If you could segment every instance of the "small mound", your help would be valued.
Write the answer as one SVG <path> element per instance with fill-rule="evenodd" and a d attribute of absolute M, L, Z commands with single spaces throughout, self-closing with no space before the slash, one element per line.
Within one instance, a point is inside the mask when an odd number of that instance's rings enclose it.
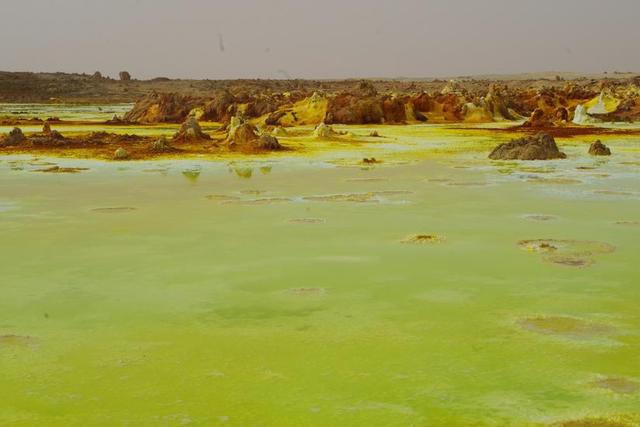
<path fill-rule="evenodd" d="M 9 335 L 0 335 L 0 348 L 4 346 L 26 346 L 35 344 L 37 341 L 34 337 L 28 336 L 8 334 Z"/>
<path fill-rule="evenodd" d="M 91 209 L 92 212 L 103 213 L 121 213 L 134 211 L 138 208 L 132 207 L 128 207 L 124 206 L 122 207 L 111 207 L 95 208 Z"/>
<path fill-rule="evenodd" d="M 37 169 L 32 172 L 53 173 L 78 173 L 84 171 L 89 170 L 89 168 L 75 167 L 68 167 L 52 166 L 50 167 L 41 169 Z"/>
<path fill-rule="evenodd" d="M 343 194 L 325 195 L 309 196 L 303 197 L 304 200 L 318 202 L 343 202 L 366 203 L 374 203 L 379 201 L 374 198 L 375 197 L 374 193 L 368 192 L 370 193 L 351 193 Z"/>
<path fill-rule="evenodd" d="M 221 201 L 233 201 L 240 200 L 240 198 L 236 196 L 224 195 L 217 194 L 213 194 L 211 195 L 207 195 L 206 198 L 210 200 Z"/>
<path fill-rule="evenodd" d="M 522 240 L 518 242 L 518 246 L 522 249 L 531 252 L 541 253 L 545 254 L 543 260 L 550 263 L 564 266 L 581 268 L 590 266 L 595 263 L 594 257 L 598 255 L 610 253 L 615 251 L 615 246 L 607 243 L 595 241 L 568 240 L 552 239 L 537 239 L 535 240 Z"/>
<path fill-rule="evenodd" d="M 274 198 L 262 198 L 258 199 L 240 200 L 231 200 L 223 202 L 225 204 L 230 204 L 251 205 L 264 205 L 280 203 L 287 203 L 293 200 L 286 198 L 272 197 Z"/>
<path fill-rule="evenodd" d="M 173 142 L 181 142 L 196 141 L 211 140 L 210 136 L 204 133 L 201 128 L 196 118 L 192 116 L 188 116 L 182 124 L 179 130 L 173 137 Z"/>
<path fill-rule="evenodd" d="M 385 178 L 350 178 L 345 180 L 347 181 L 345 182 L 384 182 L 389 180 Z"/>
<path fill-rule="evenodd" d="M 361 163 L 364 164 L 378 164 L 383 162 L 381 160 L 377 160 L 375 157 L 367 158 L 366 157 L 362 159 Z"/>
<path fill-rule="evenodd" d="M 621 196 L 634 196 L 638 194 L 633 192 L 628 191 L 612 190 L 602 189 L 604 190 L 594 190 L 593 193 L 596 194 L 600 195 Z"/>
<path fill-rule="evenodd" d="M 615 223 L 616 225 L 631 226 L 638 226 L 640 225 L 640 221 L 616 221 Z"/>
<path fill-rule="evenodd" d="M 19 145 L 27 141 L 27 139 L 24 135 L 21 129 L 16 127 L 7 134 L 4 138 L 0 138 L 0 146 L 14 146 Z"/>
<path fill-rule="evenodd" d="M 407 244 L 434 244 L 441 243 L 446 239 L 442 236 L 435 235 L 429 234 L 415 234 L 417 235 L 412 235 L 405 238 L 400 243 Z"/>
<path fill-rule="evenodd" d="M 330 138 L 335 137 L 339 135 L 332 127 L 324 123 L 321 123 L 315 128 L 313 133 L 316 138 Z"/>
<path fill-rule="evenodd" d="M 293 218 L 288 220 L 289 223 L 300 224 L 319 224 L 327 222 L 323 219 L 319 218 Z"/>
<path fill-rule="evenodd" d="M 116 149 L 114 153 L 113 158 L 115 160 L 125 160 L 129 159 L 130 155 L 130 153 L 126 150 L 124 148 L 120 147 L 121 148 Z"/>
<path fill-rule="evenodd" d="M 583 240 L 568 240 L 554 239 L 538 239 L 534 240 L 522 240 L 517 243 L 522 249 L 529 250 L 540 248 L 556 247 L 554 248 L 560 249 L 567 253 L 580 253 L 585 255 L 610 253 L 615 251 L 615 246 L 604 242 Z"/>
<path fill-rule="evenodd" d="M 552 178 L 544 178 L 535 176 L 537 177 L 530 177 L 526 182 L 541 184 L 546 184 L 567 185 L 582 184 L 582 181 L 576 179 L 570 178 L 564 178 L 560 177 Z"/>
<path fill-rule="evenodd" d="M 616 377 L 606 377 L 593 382 L 592 385 L 598 388 L 604 389 L 620 394 L 632 394 L 640 391 L 640 385 L 638 382 L 630 380 L 626 378 Z"/>
<path fill-rule="evenodd" d="M 554 251 L 558 249 L 553 240 L 523 240 L 517 244 L 523 249 L 534 252 L 549 252 Z"/>
<path fill-rule="evenodd" d="M 588 152 L 590 155 L 599 156 L 610 156 L 611 152 L 609 148 L 599 140 L 596 141 L 590 145 Z"/>
<path fill-rule="evenodd" d="M 278 140 L 275 136 L 267 134 L 261 134 L 253 124 L 246 122 L 241 117 L 236 117 L 230 126 L 227 138 L 228 145 L 231 149 L 244 151 L 259 150 L 270 150 L 274 151 L 283 149 Z"/>
<path fill-rule="evenodd" d="M 414 191 L 406 190 L 382 190 L 380 191 L 375 191 L 371 192 L 372 194 L 382 196 L 393 196 L 404 195 L 415 194 L 415 192 Z"/>
<path fill-rule="evenodd" d="M 326 294 L 326 289 L 322 288 L 306 287 L 299 288 L 291 288 L 286 291 L 291 294 L 296 296 L 307 297 L 320 296 Z"/>
<path fill-rule="evenodd" d="M 523 218 L 528 220 L 535 221 L 539 221 L 544 222 L 558 219 L 558 217 L 552 215 L 540 214 L 528 214 L 523 216 Z"/>
<path fill-rule="evenodd" d="M 239 177 L 242 178 L 247 179 L 251 178 L 253 174 L 253 170 L 252 168 L 244 167 L 235 167 L 231 170 Z"/>
<path fill-rule="evenodd" d="M 590 417 L 579 419 L 559 422 L 551 424 L 552 427 L 633 427 L 639 425 L 635 422 L 627 419 L 627 417 L 615 417 L 611 418 L 597 417 Z"/>
<path fill-rule="evenodd" d="M 158 152 L 171 152 L 175 150 L 170 144 L 166 137 L 165 138 L 164 136 L 159 139 L 151 143 L 150 147 L 149 147 L 151 151 Z"/>
<path fill-rule="evenodd" d="M 519 320 L 518 323 L 522 328 L 542 334 L 559 336 L 576 339 L 588 339 L 601 337 L 609 335 L 615 332 L 615 328 L 605 324 L 588 321 L 574 317 L 564 316 L 537 316 Z"/>
<path fill-rule="evenodd" d="M 450 181 L 443 184 L 447 186 L 468 187 L 475 187 L 486 186 L 490 185 L 486 182 L 474 181 Z"/>
<path fill-rule="evenodd" d="M 55 166 L 56 164 L 57 163 L 46 161 L 44 161 L 39 159 L 35 159 L 32 161 L 28 162 L 28 165 L 33 166 Z"/>
<path fill-rule="evenodd" d="M 586 267 L 590 266 L 596 262 L 592 258 L 579 256 L 561 255 L 555 255 L 544 258 L 546 261 L 554 264 L 566 266 L 571 267 Z"/>
<path fill-rule="evenodd" d="M 202 172 L 198 169 L 187 169 L 182 171 L 182 175 L 188 180 L 192 182 L 196 182 Z"/>

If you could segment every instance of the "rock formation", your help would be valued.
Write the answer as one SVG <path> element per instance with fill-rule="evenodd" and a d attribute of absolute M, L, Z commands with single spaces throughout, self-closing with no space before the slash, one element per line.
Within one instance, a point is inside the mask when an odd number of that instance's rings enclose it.
<path fill-rule="evenodd" d="M 334 131 L 332 127 L 324 123 L 320 123 L 314 130 L 314 136 L 318 138 L 329 138 L 334 137 L 338 135 L 338 133 Z"/>
<path fill-rule="evenodd" d="M 553 137 L 544 133 L 539 133 L 536 135 L 522 138 L 498 145 L 490 154 L 489 158 L 495 160 L 541 160 L 560 159 L 567 158 L 565 154 L 559 150 Z"/>
<path fill-rule="evenodd" d="M 185 120 L 185 119 L 194 108 L 201 104 L 201 100 L 189 96 L 185 96 L 174 93 L 159 93 L 154 91 L 137 102 L 132 109 L 124 115 L 122 119 L 124 122 L 141 123 L 162 123 L 166 122 L 173 123 L 179 123 Z"/>
<path fill-rule="evenodd" d="M 178 132 L 174 135 L 173 140 L 179 142 L 193 141 L 206 140 L 210 140 L 210 136 L 204 133 L 201 128 L 196 118 L 190 115 L 183 123 L 180 128 Z"/>
<path fill-rule="evenodd" d="M 28 139 L 24 135 L 21 129 L 17 127 L 10 131 L 8 135 L 3 138 L 0 142 L 0 145 L 5 146 L 15 146 L 20 144 L 26 141 Z"/>
<path fill-rule="evenodd" d="M 122 81 L 129 81 L 131 80 L 131 76 L 129 72 L 127 71 L 121 71 L 119 74 L 119 79 Z"/>
<path fill-rule="evenodd" d="M 580 125 L 589 123 L 592 121 L 591 117 L 587 114 L 586 109 L 583 104 L 578 104 L 575 109 L 573 118 L 572 123 Z"/>
<path fill-rule="evenodd" d="M 547 127 L 553 125 L 549 117 L 545 115 L 544 110 L 540 108 L 536 108 L 532 113 L 530 117 L 523 125 L 523 127 Z"/>
<path fill-rule="evenodd" d="M 166 137 L 165 138 L 164 136 L 159 139 L 151 143 L 150 149 L 153 151 L 158 152 L 166 152 L 173 151 L 174 149 L 170 144 Z"/>
<path fill-rule="evenodd" d="M 235 98 L 231 92 L 226 89 L 215 94 L 213 98 L 204 105 L 202 119 L 204 120 L 218 122 L 227 122 L 236 112 L 237 108 L 235 102 L 236 102 Z"/>
<path fill-rule="evenodd" d="M 586 104 L 587 109 L 587 113 L 591 115 L 598 114 L 607 114 L 615 111 L 620 103 L 621 102 L 609 93 L 602 91 L 597 98 L 593 99 Z"/>
<path fill-rule="evenodd" d="M 55 130 L 52 130 L 48 122 L 45 121 L 42 132 L 39 134 L 35 134 L 30 137 L 29 140 L 34 146 L 61 146 L 67 144 L 68 140 L 59 132 Z"/>
<path fill-rule="evenodd" d="M 463 95 L 466 91 L 463 86 L 458 83 L 458 82 L 454 80 L 449 80 L 440 92 L 441 95 L 447 95 L 452 94 L 459 95 Z"/>
<path fill-rule="evenodd" d="M 266 134 L 260 135 L 256 127 L 248 122 L 244 122 L 237 124 L 237 121 L 230 129 L 227 141 L 230 149 L 235 150 L 247 151 L 276 150 L 283 149 L 276 137 Z"/>
<path fill-rule="evenodd" d="M 263 150 L 279 150 L 283 148 L 279 143 L 278 139 L 274 136 L 266 134 L 262 134 L 257 144 L 257 148 Z"/>
<path fill-rule="evenodd" d="M 128 151 L 123 148 L 119 147 L 121 148 L 116 149 L 113 156 L 114 160 L 124 160 L 128 159 L 130 155 Z"/>
<path fill-rule="evenodd" d="M 379 124 L 383 123 L 385 115 L 383 109 L 382 101 L 375 97 L 368 97 L 362 98 L 356 95 L 347 93 L 343 93 L 329 99 L 326 115 L 324 121 L 328 124 Z"/>
<path fill-rule="evenodd" d="M 569 119 L 569 113 L 567 109 L 567 108 L 560 106 L 559 108 L 558 106 L 554 112 L 554 116 L 555 122 L 561 122 L 566 123 Z"/>
<path fill-rule="evenodd" d="M 430 112 L 433 107 L 433 100 L 429 94 L 425 92 L 423 92 L 416 96 L 411 99 L 411 103 L 413 106 L 414 111 L 425 112 Z"/>
<path fill-rule="evenodd" d="M 384 97 L 382 101 L 382 108 L 384 120 L 385 123 L 396 123 L 394 124 L 404 123 L 406 120 L 406 111 L 405 104 L 402 99 L 395 97 Z"/>
<path fill-rule="evenodd" d="M 611 155 L 611 152 L 609 148 L 599 140 L 596 141 L 590 145 L 588 152 L 590 155 L 599 156 L 607 156 Z"/>

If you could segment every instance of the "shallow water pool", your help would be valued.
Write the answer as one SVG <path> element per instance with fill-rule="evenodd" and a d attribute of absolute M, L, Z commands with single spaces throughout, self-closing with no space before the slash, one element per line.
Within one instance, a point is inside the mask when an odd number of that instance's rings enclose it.
<path fill-rule="evenodd" d="M 490 162 L 482 152 L 358 168 L 350 161 L 263 158 L 226 163 L 202 160 L 114 163 L 5 156 L 0 163 L 1 282 L 0 291 L 0 425 L 320 425 L 488 425 L 539 425 L 593 417 L 638 421 L 640 402 L 640 270 L 640 196 L 638 151 L 629 151 L 606 160 L 592 160 L 580 148 L 566 147 L 570 159 L 545 162 Z M 48 162 L 87 169 L 73 175 L 36 172 Z"/>

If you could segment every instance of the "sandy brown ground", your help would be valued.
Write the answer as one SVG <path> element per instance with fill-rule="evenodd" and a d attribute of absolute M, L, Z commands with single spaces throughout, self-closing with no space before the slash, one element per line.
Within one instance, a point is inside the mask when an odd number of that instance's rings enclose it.
<path fill-rule="evenodd" d="M 56 102 L 115 103 L 134 102 L 152 91 L 178 93 L 184 95 L 200 96 L 222 89 L 240 89 L 248 91 L 263 91 L 267 89 L 278 91 L 302 90 L 311 91 L 321 90 L 331 92 L 351 89 L 359 79 L 333 80 L 183 80 L 160 77 L 148 80 L 137 80 L 123 81 L 107 78 L 96 78 L 88 74 L 9 72 L 0 72 L 0 102 Z M 548 72 L 511 75 L 457 76 L 434 78 L 396 79 L 369 79 L 379 92 L 394 91 L 400 92 L 407 91 L 439 91 L 447 80 L 454 79 L 471 91 L 478 89 L 485 90 L 492 83 L 508 84 L 514 88 L 561 87 L 568 81 L 609 80 L 623 80 L 635 77 L 639 73 L 595 74 L 565 73 Z"/>

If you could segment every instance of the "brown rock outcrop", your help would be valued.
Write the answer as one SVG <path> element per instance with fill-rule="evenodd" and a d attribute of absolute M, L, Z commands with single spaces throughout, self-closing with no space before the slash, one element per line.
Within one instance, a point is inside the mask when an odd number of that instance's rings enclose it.
<path fill-rule="evenodd" d="M 411 101 L 414 111 L 425 112 L 430 112 L 433 107 L 433 101 L 430 95 L 425 92 L 423 92 L 418 95 L 414 97 Z"/>
<path fill-rule="evenodd" d="M 13 146 L 18 145 L 26 141 L 28 139 L 24 135 L 21 129 L 17 127 L 10 131 L 8 135 L 3 138 L 0 142 L 0 146 Z"/>
<path fill-rule="evenodd" d="M 226 123 L 236 112 L 235 98 L 231 92 L 226 89 L 215 94 L 213 98 L 204 105 L 202 120 Z"/>
<path fill-rule="evenodd" d="M 201 105 L 201 100 L 189 96 L 185 96 L 174 93 L 159 93 L 154 91 L 136 103 L 132 109 L 124 115 L 122 119 L 124 122 L 145 123 L 178 123 L 184 121 L 194 107 Z"/>
<path fill-rule="evenodd" d="M 565 154 L 559 150 L 553 137 L 544 133 L 539 133 L 536 135 L 522 138 L 498 145 L 490 154 L 489 158 L 495 160 L 541 160 L 560 159 L 567 158 Z"/>
<path fill-rule="evenodd" d="M 195 117 L 189 116 L 183 123 L 180 128 L 178 132 L 174 136 L 172 141 L 180 142 L 193 141 L 206 140 L 210 140 L 210 136 L 204 133 Z"/>
<path fill-rule="evenodd" d="M 549 119 L 545 114 L 543 109 L 537 107 L 531 114 L 530 118 L 523 124 L 523 127 L 547 127 L 551 125 L 551 121 Z"/>
<path fill-rule="evenodd" d="M 385 97 L 382 102 L 382 107 L 384 118 L 385 123 L 404 123 L 406 120 L 406 114 L 405 103 L 401 99 L 394 97 Z"/>
<path fill-rule="evenodd" d="M 463 120 L 463 108 L 464 104 L 460 101 L 462 100 L 454 93 L 450 93 L 446 95 L 441 95 L 436 98 L 436 102 L 442 105 L 442 115 L 445 120 L 454 122 Z"/>
<path fill-rule="evenodd" d="M 246 122 L 235 126 L 229 134 L 227 141 L 230 149 L 243 151 L 278 150 L 283 149 L 276 137 L 267 134 L 259 135 L 256 126 Z"/>
<path fill-rule="evenodd" d="M 374 97 L 361 98 L 355 95 L 349 94 L 340 94 L 328 100 L 327 112 L 324 121 L 328 124 L 382 124 L 384 117 L 384 113 L 381 101 Z"/>
<path fill-rule="evenodd" d="M 610 156 L 611 152 L 609 148 L 599 140 L 596 141 L 590 145 L 588 152 L 590 155 L 599 156 Z"/>
<path fill-rule="evenodd" d="M 569 113 L 567 109 L 567 108 L 560 106 L 562 107 L 557 107 L 555 111 L 554 112 L 554 117 L 555 121 L 562 122 L 567 122 L 569 119 Z"/>

